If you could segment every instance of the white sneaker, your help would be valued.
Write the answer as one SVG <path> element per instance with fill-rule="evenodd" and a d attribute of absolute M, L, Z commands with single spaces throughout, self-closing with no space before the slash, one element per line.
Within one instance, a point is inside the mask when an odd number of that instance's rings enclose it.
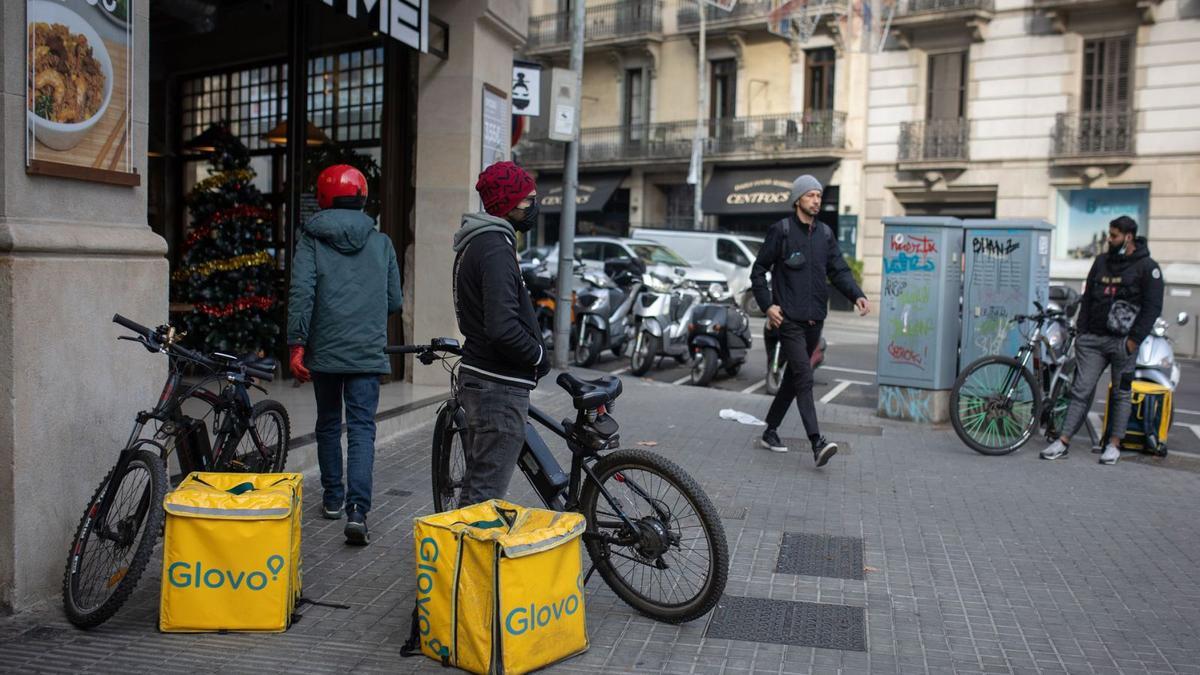
<path fill-rule="evenodd" d="M 1105 465 L 1111 465 L 1116 464 L 1120 457 L 1121 453 L 1120 449 L 1116 446 L 1110 443 L 1105 448 L 1099 459 L 1099 463 Z"/>
<path fill-rule="evenodd" d="M 1068 453 L 1068 446 L 1059 439 L 1041 451 L 1040 458 L 1047 460 L 1056 460 L 1065 457 Z"/>

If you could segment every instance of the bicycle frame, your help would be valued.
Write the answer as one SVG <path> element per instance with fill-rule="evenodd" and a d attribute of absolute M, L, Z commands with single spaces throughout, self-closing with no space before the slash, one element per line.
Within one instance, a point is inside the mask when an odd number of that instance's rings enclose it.
<path fill-rule="evenodd" d="M 1043 424 L 1042 413 L 1046 406 L 1055 404 L 1049 399 L 1058 381 L 1068 381 L 1069 377 L 1065 374 L 1068 366 L 1073 363 L 1073 356 L 1069 355 L 1051 368 L 1042 359 L 1033 359 L 1033 369 L 1029 368 L 1031 358 L 1039 347 L 1044 347 L 1045 353 L 1052 354 L 1053 350 L 1043 331 L 1044 323 L 1050 319 L 1042 318 L 1037 321 L 1033 331 L 1027 340 L 1018 350 L 1016 358 L 1022 369 L 1029 369 L 1034 375 L 1041 392 L 1041 405 L 1035 413 L 1038 417 L 1039 425 Z M 1018 372 L 1014 371 L 1009 375 L 1009 379 L 1005 384 L 1006 397 L 1011 398 L 1020 380 Z M 1070 354 L 1073 344 L 1073 339 L 1067 348 L 1067 353 Z M 1048 382 L 1045 376 L 1048 370 L 1050 376 Z"/>

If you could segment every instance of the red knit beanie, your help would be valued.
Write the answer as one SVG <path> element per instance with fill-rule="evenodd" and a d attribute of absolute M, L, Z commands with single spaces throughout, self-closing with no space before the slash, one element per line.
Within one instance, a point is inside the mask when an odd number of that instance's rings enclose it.
<path fill-rule="evenodd" d="M 510 161 L 501 161 L 488 166 L 479 176 L 475 188 L 480 195 L 486 212 L 497 217 L 504 217 L 516 207 L 535 187 L 535 182 L 524 169 Z"/>

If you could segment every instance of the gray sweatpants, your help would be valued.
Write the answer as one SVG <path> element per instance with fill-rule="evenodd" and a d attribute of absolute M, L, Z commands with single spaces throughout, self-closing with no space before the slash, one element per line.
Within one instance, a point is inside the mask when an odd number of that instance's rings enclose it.
<path fill-rule="evenodd" d="M 1092 395 L 1105 368 L 1111 366 L 1111 383 L 1113 394 L 1112 411 L 1109 420 L 1110 437 L 1124 438 L 1131 408 L 1130 403 L 1131 382 L 1137 354 L 1127 354 L 1125 346 L 1126 338 L 1085 334 L 1080 334 L 1075 343 L 1076 361 L 1076 373 L 1071 392 L 1071 402 L 1064 421 L 1063 434 L 1068 439 L 1072 438 L 1082 425 L 1090 408 Z M 1108 439 L 1104 438 L 1101 443 L 1106 443 Z"/>
<path fill-rule="evenodd" d="M 529 406 L 529 390 L 484 379 L 467 372 L 460 372 L 458 397 L 466 413 L 467 425 L 464 451 L 466 465 L 459 505 L 465 506 L 496 498 L 504 498 L 520 452 L 525 442 L 525 429 Z"/>

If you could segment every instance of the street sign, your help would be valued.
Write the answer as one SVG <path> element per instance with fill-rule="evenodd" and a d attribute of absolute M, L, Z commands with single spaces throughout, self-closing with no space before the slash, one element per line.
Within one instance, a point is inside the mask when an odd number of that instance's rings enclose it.
<path fill-rule="evenodd" d="M 513 79 L 511 91 L 513 114 L 523 116 L 536 117 L 540 115 L 541 101 L 541 69 L 540 65 L 521 62 L 514 62 L 513 69 Z"/>
<path fill-rule="evenodd" d="M 551 92 L 550 123 L 547 137 L 553 140 L 567 142 L 575 140 L 578 115 L 578 98 L 577 94 L 578 76 L 576 72 L 567 69 L 553 68 L 551 72 Z"/>

